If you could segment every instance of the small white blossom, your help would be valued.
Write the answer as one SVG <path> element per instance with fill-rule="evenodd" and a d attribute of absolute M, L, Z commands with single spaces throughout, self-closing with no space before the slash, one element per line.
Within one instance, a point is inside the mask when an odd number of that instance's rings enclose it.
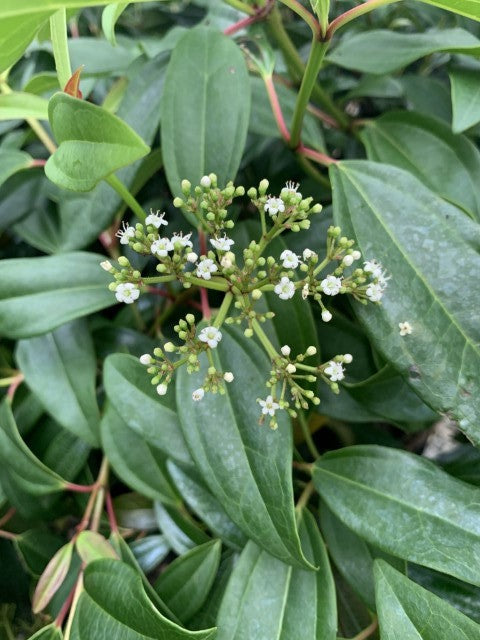
<path fill-rule="evenodd" d="M 131 304 L 139 297 L 140 293 L 139 289 L 132 283 L 120 283 L 117 287 L 115 293 L 116 298 L 119 302 L 123 302 L 127 304 Z"/>
<path fill-rule="evenodd" d="M 202 177 L 200 181 L 200 185 L 205 188 L 209 188 L 211 185 L 211 180 L 209 176 L 206 175 Z"/>
<path fill-rule="evenodd" d="M 108 272 L 113 268 L 111 263 L 107 260 L 101 262 L 100 265 L 102 269 Z"/>
<path fill-rule="evenodd" d="M 140 363 L 146 366 L 151 364 L 152 362 L 152 358 L 150 354 L 143 354 L 139 359 Z"/>
<path fill-rule="evenodd" d="M 291 348 L 287 345 L 285 345 L 281 347 L 281 353 L 286 357 L 288 357 L 289 356 L 291 352 Z"/>
<path fill-rule="evenodd" d="M 350 354 L 348 353 L 343 355 L 343 359 L 344 363 L 350 364 L 353 360 L 353 356 Z"/>
<path fill-rule="evenodd" d="M 308 248 L 305 248 L 303 251 L 303 259 L 306 261 L 310 260 L 312 257 L 316 256 L 316 253 Z"/>
<path fill-rule="evenodd" d="M 217 265 L 213 261 L 213 260 L 208 258 L 201 261 L 198 265 L 196 271 L 197 276 L 206 280 L 211 280 L 211 274 L 216 272 L 218 269 Z"/>
<path fill-rule="evenodd" d="M 189 252 L 186 256 L 187 261 L 193 264 L 194 263 L 197 261 L 198 257 L 198 255 L 194 252 Z"/>
<path fill-rule="evenodd" d="M 160 238 L 152 242 L 151 247 L 151 253 L 156 256 L 164 258 L 167 257 L 169 251 L 172 251 L 174 248 L 173 244 L 171 240 L 167 238 Z"/>
<path fill-rule="evenodd" d="M 326 375 L 330 378 L 332 382 L 341 381 L 344 377 L 344 370 L 342 364 L 334 361 L 330 361 L 324 371 Z"/>
<path fill-rule="evenodd" d="M 287 277 L 285 276 L 281 278 L 280 282 L 274 287 L 274 291 L 281 299 L 286 300 L 292 298 L 295 292 L 295 284 Z"/>
<path fill-rule="evenodd" d="M 384 292 L 384 288 L 378 283 L 370 283 L 366 290 L 366 295 L 368 299 L 372 302 L 376 302 L 380 301 L 382 297 Z"/>
<path fill-rule="evenodd" d="M 154 213 L 150 209 L 150 214 L 146 217 L 145 224 L 147 225 L 151 225 L 158 229 L 163 225 L 167 226 L 168 222 L 164 218 L 166 213 L 159 214 L 159 212 Z"/>
<path fill-rule="evenodd" d="M 228 383 L 230 383 L 234 380 L 234 376 L 232 372 L 225 372 L 223 376 L 224 380 Z"/>
<path fill-rule="evenodd" d="M 322 290 L 326 295 L 333 296 L 337 295 L 340 291 L 342 284 L 341 279 L 332 275 L 328 275 L 326 278 L 321 281 L 320 285 Z"/>
<path fill-rule="evenodd" d="M 203 388 L 199 388 L 192 392 L 192 399 L 197 402 L 202 400 L 204 396 L 205 393 Z"/>
<path fill-rule="evenodd" d="M 120 239 L 120 244 L 127 245 L 129 244 L 129 240 L 135 237 L 135 228 L 127 225 L 123 221 L 123 227 L 117 231 L 115 235 Z"/>
<path fill-rule="evenodd" d="M 354 261 L 354 258 L 352 254 L 348 254 L 346 255 L 345 255 L 342 261 L 342 264 L 347 267 L 352 265 Z"/>
<path fill-rule="evenodd" d="M 296 269 L 299 264 L 299 257 L 295 253 L 290 250 L 286 249 L 281 253 L 280 258 L 283 264 L 283 267 L 287 269 Z"/>
<path fill-rule="evenodd" d="M 218 344 L 222 338 L 222 333 L 215 327 L 211 326 L 207 326 L 202 329 L 199 335 L 199 340 L 203 342 L 207 343 L 210 348 L 216 348 Z"/>
<path fill-rule="evenodd" d="M 286 372 L 292 374 L 296 372 L 296 367 L 293 363 L 289 363 L 286 367 Z"/>
<path fill-rule="evenodd" d="M 225 235 L 223 236 L 225 237 L 211 239 L 210 242 L 213 246 L 216 249 L 220 251 L 229 251 L 231 247 L 234 243 L 234 241 L 230 239 Z"/>
<path fill-rule="evenodd" d="M 300 185 L 297 183 L 292 182 L 294 181 L 287 181 L 286 185 L 281 191 L 281 196 L 285 197 L 291 195 L 295 195 L 299 197 L 300 199 L 302 198 L 302 194 L 301 193 L 297 191 Z"/>
<path fill-rule="evenodd" d="M 193 245 L 190 239 L 192 233 L 189 233 L 184 236 L 183 237 L 183 233 L 178 234 L 176 233 L 171 237 L 171 242 L 174 247 L 177 243 L 179 244 L 183 247 L 193 247 Z"/>
<path fill-rule="evenodd" d="M 160 383 L 156 388 L 157 393 L 162 396 L 166 394 L 168 389 L 167 385 L 163 383 Z"/>
<path fill-rule="evenodd" d="M 309 284 L 307 283 L 305 283 L 303 287 L 301 293 L 303 301 L 304 300 L 306 300 L 309 294 Z"/>
<path fill-rule="evenodd" d="M 227 269 L 231 268 L 234 264 L 235 260 L 235 255 L 231 252 L 227 252 L 221 259 L 220 263 L 223 268 Z"/>
<path fill-rule="evenodd" d="M 321 316 L 323 321 L 325 322 L 329 322 L 332 318 L 332 316 L 331 312 L 325 309 L 325 310 L 322 311 Z"/>
<path fill-rule="evenodd" d="M 404 322 L 400 322 L 399 325 L 398 323 L 400 336 L 410 335 L 412 333 L 413 329 L 412 325 L 407 321 Z"/>
<path fill-rule="evenodd" d="M 275 413 L 280 407 L 278 403 L 274 401 L 272 396 L 270 395 L 264 400 L 258 399 L 257 401 L 262 408 L 262 415 L 269 415 L 273 417 Z"/>
<path fill-rule="evenodd" d="M 269 213 L 270 217 L 276 215 L 285 211 L 285 205 L 282 199 L 274 197 L 269 197 L 266 202 L 264 206 L 264 210 Z"/>
<path fill-rule="evenodd" d="M 373 259 L 374 260 L 366 261 L 364 263 L 364 271 L 370 274 L 372 278 L 380 278 L 383 274 L 382 265 L 377 260 Z"/>

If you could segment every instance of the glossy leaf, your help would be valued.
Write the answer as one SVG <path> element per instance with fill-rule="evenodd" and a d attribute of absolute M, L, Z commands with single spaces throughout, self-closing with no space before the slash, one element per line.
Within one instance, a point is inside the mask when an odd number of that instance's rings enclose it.
<path fill-rule="evenodd" d="M 47 11 L 38 12 L 38 3 L 37 6 L 37 12 L 33 12 L 29 15 L 25 15 L 19 18 L 12 12 L 8 13 L 2 2 L 2 7 L 0 7 L 0 72 L 4 71 L 13 65 L 22 55 L 39 30 L 51 14 Z M 19 2 L 16 3 L 18 9 Z"/>
<path fill-rule="evenodd" d="M 32 164 L 32 159 L 30 155 L 24 152 L 6 148 L 0 148 L 0 185 L 4 183 L 9 178 L 20 170 L 28 168 Z"/>
<path fill-rule="evenodd" d="M 403 451 L 370 445 L 351 447 L 325 454 L 315 465 L 313 477 L 316 488 L 331 510 L 351 529 L 368 542 L 394 555 L 443 572 L 479 586 L 479 551 L 480 547 L 479 504 L 480 490 L 449 476 L 428 460 Z"/>
<path fill-rule="evenodd" d="M 450 640 L 454 638 L 460 640 L 470 640 L 480 636 L 480 626 L 458 611 L 439 597 L 420 587 L 398 572 L 385 562 L 378 559 L 375 563 L 375 573 L 377 606 L 381 636 L 385 640 Z"/>
<path fill-rule="evenodd" d="M 135 357 L 123 354 L 114 354 L 105 359 L 104 370 L 104 383 L 106 392 L 110 401 L 130 429 L 139 436 L 145 438 L 147 442 L 174 459 L 185 462 L 191 461 L 180 427 L 176 411 L 173 389 L 164 396 L 160 397 L 151 383 L 151 379 L 146 371 L 146 367 Z"/>
<path fill-rule="evenodd" d="M 13 92 L 9 94 L 0 95 L 0 120 L 4 120 L 34 118 L 41 120 L 48 120 L 48 101 L 45 99 L 30 93 L 17 92 Z"/>
<path fill-rule="evenodd" d="M 480 269 L 480 256 L 477 251 L 479 228 L 456 208 L 437 197 L 410 174 L 391 166 L 362 161 L 340 162 L 332 171 L 335 221 L 346 236 L 355 238 L 365 258 L 378 258 L 391 275 L 381 306 L 354 307 L 374 344 L 386 359 L 402 374 L 413 389 L 436 411 L 449 414 L 458 419 L 460 427 L 474 443 L 480 443 L 480 431 L 477 418 L 480 410 L 480 390 L 477 373 L 480 367 L 479 328 L 477 320 L 477 302 L 480 297 L 480 282 L 476 275 Z M 397 323 L 407 321 L 414 327 L 411 336 L 400 337 Z M 452 286 L 459 268 L 468 287 Z"/>
<path fill-rule="evenodd" d="M 63 635 L 61 629 L 59 629 L 55 623 L 52 623 L 44 627 L 31 636 L 28 640 L 63 640 Z"/>
<path fill-rule="evenodd" d="M 82 320 L 77 320 L 60 327 L 51 333 L 19 342 L 16 353 L 16 358 L 27 384 L 39 399 L 47 412 L 51 414 L 63 427 L 93 446 L 99 446 L 99 412 L 96 400 L 96 358 L 91 337 L 86 322 Z M 49 384 L 45 384 L 45 379 L 49 380 Z"/>
<path fill-rule="evenodd" d="M 78 252 L 56 256 L 3 260 L 0 265 L 0 332 L 5 336 L 12 338 L 25 338 L 45 333 L 69 321 L 115 304 L 115 296 L 107 289 L 111 278 L 98 266 L 104 257 L 96 254 Z"/>
<path fill-rule="evenodd" d="M 156 502 L 155 505 L 155 513 L 158 523 L 159 528 L 167 540 L 171 548 L 179 555 L 184 554 L 198 545 L 207 543 L 210 539 L 208 535 L 194 523 L 193 519 L 184 510 L 184 508 L 178 508 Z"/>
<path fill-rule="evenodd" d="M 155 590 L 170 609 L 185 625 L 205 602 L 208 596 L 218 569 L 221 551 L 221 544 L 219 540 L 208 542 L 194 548 L 172 562 L 154 583 Z"/>
<path fill-rule="evenodd" d="M 480 19 L 480 8 L 476 0 L 421 0 L 421 1 L 449 11 L 451 11 L 466 17 L 479 21 Z"/>
<path fill-rule="evenodd" d="M 165 559 L 170 551 L 170 547 L 164 535 L 151 535 L 132 541 L 129 546 L 138 564 L 144 573 L 148 573 L 156 569 L 161 562 Z"/>
<path fill-rule="evenodd" d="M 217 535 L 228 545 L 241 550 L 247 542 L 247 538 L 228 516 L 221 504 L 211 493 L 194 467 L 181 466 L 170 459 L 167 464 L 168 471 L 180 493 L 189 506 L 212 531 Z"/>
<path fill-rule="evenodd" d="M 112 46 L 116 46 L 115 25 L 118 19 L 128 5 L 128 2 L 116 2 L 106 6 L 102 13 L 102 29 L 105 36 Z"/>
<path fill-rule="evenodd" d="M 227 387 L 225 395 L 207 393 L 201 404 L 191 401 L 192 392 L 202 386 L 208 366 L 206 356 L 202 354 L 200 371 L 189 376 L 184 367 L 178 371 L 177 388 L 177 403 L 181 426 L 193 459 L 204 480 L 229 516 L 246 535 L 283 561 L 304 567 L 308 565 L 302 554 L 295 522 L 291 473 L 292 438 L 290 421 L 283 411 L 278 417 L 278 429 L 273 431 L 265 425 L 259 425 L 259 409 L 255 399 L 262 393 L 269 368 L 265 355 L 253 342 L 249 341 L 238 331 L 222 327 L 222 340 L 214 351 L 213 358 L 219 371 L 235 371 L 235 381 Z"/>
<path fill-rule="evenodd" d="M 142 435 L 130 428 L 111 403 L 109 403 L 101 423 L 101 433 L 102 445 L 104 452 L 116 473 L 127 485 L 151 499 L 173 504 L 177 503 L 177 497 L 171 486 L 166 471 L 166 457 L 165 453 L 149 444 Z"/>
<path fill-rule="evenodd" d="M 293 568 L 274 558 L 251 541 L 247 544 L 231 575 L 218 615 L 218 640 L 263 640 L 267 638 L 297 638 L 300 630 L 302 640 L 335 640 L 337 624 L 334 585 L 325 549 L 312 513 L 304 512 L 299 525 L 300 535 L 306 556 L 319 569 L 315 572 Z"/>
<path fill-rule="evenodd" d="M 70 542 L 60 548 L 52 558 L 45 569 L 37 584 L 32 601 L 32 608 L 34 613 L 38 613 L 45 608 L 62 583 L 66 576 L 71 562 L 74 543 Z"/>
<path fill-rule="evenodd" d="M 243 54 L 231 39 L 214 29 L 202 26 L 190 30 L 179 40 L 173 52 L 167 71 L 162 106 L 162 147 L 167 178 L 172 192 L 177 195 L 181 194 L 180 184 L 182 179 L 189 179 L 193 185 L 198 184 L 202 176 L 211 172 L 217 173 L 220 185 L 234 179 L 239 166 L 247 134 L 250 106 L 250 85 Z"/>
<path fill-rule="evenodd" d="M 45 167 L 46 176 L 58 186 L 75 191 L 90 191 L 103 179 L 119 169 L 132 163 L 146 155 L 150 150 L 138 135 L 125 123 L 117 117 L 101 107 L 63 93 L 57 93 L 49 101 L 49 121 L 59 147 L 55 153 L 51 155 Z"/>
<path fill-rule="evenodd" d="M 460 53 L 475 55 L 480 55 L 480 40 L 464 29 L 454 28 L 453 29 L 431 30 L 424 33 L 398 33 L 388 30 L 371 30 L 367 32 L 350 35 L 341 41 L 328 57 L 331 62 L 345 68 L 358 71 L 380 75 L 392 72 L 408 65 L 418 59 L 437 52 Z"/>
<path fill-rule="evenodd" d="M 366 147 L 369 159 L 405 169 L 421 180 L 425 185 L 444 198 L 462 208 L 475 218 L 480 221 L 480 189 L 477 178 L 480 171 L 480 153 L 473 143 L 464 136 L 452 134 L 449 126 L 437 120 L 411 112 L 390 112 L 371 122 L 362 132 L 361 137 Z"/>
<path fill-rule="evenodd" d="M 119 561 L 111 560 L 97 560 L 87 567 L 84 574 L 84 590 L 78 602 L 71 633 L 71 640 L 109 640 L 113 637 L 124 637 L 133 640 L 147 640 L 154 638 L 161 640 L 181 640 L 192 638 L 206 640 L 215 636 L 215 629 L 196 632 L 192 632 L 182 628 L 167 619 L 153 607 L 144 590 L 140 576 L 129 566 Z"/>
<path fill-rule="evenodd" d="M 458 68 L 451 71 L 449 75 L 451 84 L 451 96 L 453 117 L 452 122 L 452 128 L 455 133 L 459 133 L 477 124 L 480 120 L 480 72 L 476 69 L 466 69 Z"/>
<path fill-rule="evenodd" d="M 84 564 L 88 564 L 96 560 L 104 558 L 117 559 L 119 558 L 107 540 L 99 533 L 87 530 L 79 533 L 76 539 L 75 546 L 78 553 Z"/>

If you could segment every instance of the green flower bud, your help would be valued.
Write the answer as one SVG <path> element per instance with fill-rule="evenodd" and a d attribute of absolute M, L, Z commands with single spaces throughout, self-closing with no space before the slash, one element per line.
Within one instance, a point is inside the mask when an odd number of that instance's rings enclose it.
<path fill-rule="evenodd" d="M 182 193 L 186 196 L 188 196 L 190 194 L 191 188 L 191 182 L 185 179 L 181 181 L 181 187 Z"/>
<path fill-rule="evenodd" d="M 257 300 L 261 298 L 262 296 L 262 292 L 258 289 L 254 289 L 251 294 L 252 298 L 255 300 Z"/>
<path fill-rule="evenodd" d="M 266 179 L 261 180 L 261 181 L 259 185 L 259 194 L 263 196 L 267 192 L 269 185 L 269 181 Z"/>
<path fill-rule="evenodd" d="M 254 337 L 253 336 L 253 330 L 250 328 L 246 328 L 244 331 L 244 335 L 248 338 Z"/>
<path fill-rule="evenodd" d="M 127 267 L 130 266 L 130 263 L 128 259 L 124 256 L 120 256 L 118 259 L 118 263 L 123 267 Z"/>
<path fill-rule="evenodd" d="M 252 187 L 247 191 L 247 193 L 248 197 L 253 200 L 257 198 L 257 192 L 256 188 Z"/>
<path fill-rule="evenodd" d="M 179 208 L 183 207 L 185 203 L 184 202 L 181 198 L 177 197 L 175 197 L 173 201 L 173 205 L 177 208 Z"/>
<path fill-rule="evenodd" d="M 165 352 L 170 353 L 171 353 L 175 352 L 176 348 L 175 346 L 172 342 L 168 342 L 164 344 L 164 348 Z"/>
<path fill-rule="evenodd" d="M 186 320 L 188 324 L 193 325 L 195 322 L 195 318 L 193 314 L 187 314 L 186 316 Z"/>

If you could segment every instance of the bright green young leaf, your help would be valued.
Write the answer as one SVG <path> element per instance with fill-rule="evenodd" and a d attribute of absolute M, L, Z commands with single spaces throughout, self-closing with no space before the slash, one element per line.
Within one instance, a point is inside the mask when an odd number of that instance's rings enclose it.
<path fill-rule="evenodd" d="M 107 395 L 112 405 L 132 431 L 136 434 L 146 439 L 148 443 L 172 458 L 181 462 L 192 462 L 186 446 L 177 415 L 173 390 L 161 397 L 157 394 L 144 365 L 140 364 L 139 360 L 133 356 L 122 354 L 112 354 L 104 362 L 104 384 Z"/>
<path fill-rule="evenodd" d="M 172 562 L 154 583 L 155 590 L 170 609 L 185 625 L 205 602 L 208 596 L 218 569 L 221 552 L 221 541 L 212 540 L 189 551 Z"/>
<path fill-rule="evenodd" d="M 168 460 L 167 465 L 168 471 L 181 495 L 188 505 L 213 532 L 227 545 L 240 550 L 246 545 L 247 538 L 228 516 L 221 504 L 211 493 L 194 467 L 180 465 L 172 460 Z"/>
<path fill-rule="evenodd" d="M 333 580 L 325 548 L 313 515 L 305 510 L 299 524 L 299 531 L 306 557 L 319 569 L 315 572 L 307 571 L 288 566 L 249 541 L 232 573 L 218 615 L 218 640 L 262 640 L 274 638 L 284 639 L 300 637 L 304 640 L 335 640 L 337 623 L 335 592 Z"/>
<path fill-rule="evenodd" d="M 32 600 L 32 608 L 34 613 L 38 613 L 46 607 L 66 577 L 71 562 L 74 543 L 70 542 L 63 546 L 57 551 L 48 564 L 38 582 Z"/>
<path fill-rule="evenodd" d="M 195 547 L 206 543 L 210 541 L 209 537 L 204 531 L 198 527 L 189 514 L 185 512 L 184 508 L 179 508 L 155 502 L 155 514 L 159 528 L 167 540 L 170 546 L 178 555 L 182 555 Z"/>
<path fill-rule="evenodd" d="M 452 134 L 449 126 L 435 119 L 411 112 L 390 112 L 375 120 L 371 120 L 361 134 L 362 140 L 366 147 L 369 160 L 397 166 L 408 171 L 417 177 L 428 187 L 447 200 L 462 208 L 473 217 L 480 221 L 480 186 L 477 181 L 480 170 L 480 153 L 473 143 L 466 137 Z"/>
<path fill-rule="evenodd" d="M 216 629 L 194 632 L 183 629 L 163 616 L 152 605 L 143 588 L 140 575 L 123 562 L 105 559 L 96 561 L 87 566 L 84 575 L 84 589 L 78 603 L 72 626 L 71 640 L 109 640 L 121 637 L 130 640 L 185 640 L 189 638 L 201 640 L 214 639 Z"/>
<path fill-rule="evenodd" d="M 118 477 L 124 481 L 127 485 L 153 500 L 159 500 L 166 503 L 175 504 L 178 500 L 166 473 L 166 454 L 152 445 L 140 434 L 128 425 L 110 402 L 107 407 L 101 423 L 101 436 L 103 450 Z M 142 405 L 138 405 L 140 412 Z"/>
<path fill-rule="evenodd" d="M 7 400 L 5 399 L 0 405 L 0 463 L 24 491 L 34 495 L 43 495 L 63 490 L 66 484 L 63 479 L 43 464 L 28 448 L 19 433 Z"/>
<path fill-rule="evenodd" d="M 473 584 L 480 585 L 480 528 L 479 524 L 480 506 L 480 490 L 449 476 L 428 460 L 404 451 L 369 445 L 351 447 L 327 453 L 315 464 L 313 477 L 316 488 L 331 510 L 351 529 L 368 542 L 396 556 L 443 572 Z"/>
<path fill-rule="evenodd" d="M 3 0 L 0 9 L 0 19 L 11 16 L 26 16 L 38 12 L 39 8 L 39 4 L 38 0 Z M 58 9 L 62 8 L 71 9 L 78 9 L 95 6 L 112 4 L 116 3 L 116 0 L 42 0 L 41 5 L 42 11 L 52 13 Z M 151 0 L 129 0 L 135 3 L 147 2 Z"/>
<path fill-rule="evenodd" d="M 110 543 L 100 534 L 93 531 L 86 530 L 81 532 L 76 538 L 75 547 L 84 564 L 88 564 L 96 560 L 104 558 L 118 559 L 117 555 Z"/>
<path fill-rule="evenodd" d="M 377 604 L 379 623 L 382 640 L 453 640 L 473 640 L 480 637 L 480 626 L 439 597 L 422 588 L 411 581 L 382 560 L 377 560 L 374 567 Z"/>
<path fill-rule="evenodd" d="M 0 186 L 9 178 L 18 172 L 31 166 L 32 160 L 31 156 L 24 152 L 6 148 L 0 148 Z"/>
<path fill-rule="evenodd" d="M 28 640 L 63 640 L 63 635 L 61 629 L 59 629 L 55 623 L 52 623 L 44 627 L 31 636 Z"/>
<path fill-rule="evenodd" d="M 7 120 L 33 118 L 40 120 L 48 120 L 48 102 L 45 98 L 29 93 L 17 92 L 13 92 L 8 94 L 0 95 L 0 121 Z"/>
<path fill-rule="evenodd" d="M 149 153 L 149 148 L 138 135 L 123 121 L 101 107 L 63 93 L 56 93 L 49 101 L 49 119 L 55 138 L 60 146 L 47 162 L 45 172 L 48 178 L 57 185 L 70 190 L 83 192 L 92 190 L 100 181 L 119 169 L 131 164 Z"/>
<path fill-rule="evenodd" d="M 465 16 L 474 20 L 480 21 L 480 7 L 477 0 L 421 0 L 421 1 L 452 12 Z"/>
<path fill-rule="evenodd" d="M 480 120 L 480 72 L 476 69 L 472 69 L 454 68 L 449 74 L 451 86 L 452 117 L 452 129 L 454 133 L 459 133 L 477 124 Z"/>
<path fill-rule="evenodd" d="M 207 358 L 202 354 L 200 371 L 189 376 L 184 367 L 178 371 L 177 386 L 177 407 L 184 436 L 197 467 L 212 492 L 222 505 L 229 516 L 245 534 L 272 554 L 286 562 L 304 567 L 308 565 L 302 554 L 295 522 L 291 473 L 292 437 L 290 421 L 284 411 L 278 417 L 278 429 L 274 431 L 258 422 L 260 414 L 256 398 L 267 394 L 265 384 L 269 369 L 268 360 L 259 347 L 238 331 L 222 326 L 222 340 L 212 355 L 218 371 L 235 371 L 235 381 L 227 387 L 225 395 L 207 393 L 202 403 L 193 403 L 191 397 L 194 390 L 202 386 L 208 367 Z"/>
<path fill-rule="evenodd" d="M 18 18 L 13 12 L 8 13 L 8 8 L 3 6 L 6 3 L 2 1 L 2 6 L 0 6 L 0 72 L 4 71 L 13 65 L 22 55 L 39 30 L 51 14 L 47 11 L 42 11 L 38 12 L 38 1 L 36 4 L 36 13 L 31 13 Z M 23 3 L 16 2 L 17 8 Z"/>
<path fill-rule="evenodd" d="M 203 175 L 213 172 L 217 174 L 221 186 L 235 178 L 243 152 L 248 127 L 250 106 L 250 84 L 243 55 L 233 40 L 212 28 L 202 26 L 190 30 L 180 39 L 174 50 L 167 70 L 162 105 L 162 147 L 167 178 L 172 192 L 181 196 L 180 184 L 182 179 L 189 179 L 193 185 L 198 184 Z"/>
<path fill-rule="evenodd" d="M 93 446 L 99 446 L 99 412 L 96 399 L 96 358 L 88 326 L 84 320 L 77 320 L 60 327 L 51 333 L 18 342 L 16 354 L 17 361 L 27 384 L 41 402 L 45 409 L 49 413 L 66 429 Z M 51 383 L 45 384 L 47 378 Z"/>
<path fill-rule="evenodd" d="M 98 266 L 105 256 L 88 253 L 77 252 L 55 256 L 3 260 L 0 264 L 0 334 L 12 338 L 26 338 L 48 332 L 69 321 L 110 306 L 116 303 L 113 293 L 108 290 L 108 285 L 112 278 Z"/>
<path fill-rule="evenodd" d="M 466 30 L 458 28 L 433 30 L 422 33 L 398 33 L 387 30 L 372 30 L 352 35 L 348 34 L 328 56 L 329 61 L 347 69 L 380 75 L 395 71 L 410 64 L 416 60 L 436 52 L 459 53 L 474 55 L 480 55 L 480 40 Z"/>
<path fill-rule="evenodd" d="M 346 236 L 355 238 L 365 259 L 377 258 L 391 276 L 381 305 L 355 308 L 374 344 L 387 360 L 402 374 L 413 389 L 436 411 L 449 414 L 458 419 L 460 427 L 474 443 L 480 443 L 478 420 L 480 409 L 480 390 L 478 374 L 480 366 L 480 329 L 477 319 L 477 309 L 480 296 L 480 256 L 477 250 L 479 227 L 457 209 L 436 196 L 409 173 L 394 167 L 365 161 L 350 161 L 337 164 L 331 171 L 333 185 L 335 222 Z M 398 324 L 407 320 L 413 328 L 412 335 L 399 336 Z M 458 277 L 459 268 L 468 287 L 451 286 Z"/>
<path fill-rule="evenodd" d="M 115 26 L 118 19 L 130 2 L 115 2 L 115 3 L 107 5 L 102 12 L 102 29 L 105 36 L 112 46 L 116 46 Z"/>

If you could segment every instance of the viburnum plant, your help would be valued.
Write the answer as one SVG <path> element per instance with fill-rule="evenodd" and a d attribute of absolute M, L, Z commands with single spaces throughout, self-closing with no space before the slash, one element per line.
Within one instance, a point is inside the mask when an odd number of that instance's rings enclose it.
<path fill-rule="evenodd" d="M 4 0 L 0 1 L 0 599 L 0 640 L 188 640 L 480 640 L 480 333 L 478 317 L 480 294 L 480 91 L 480 12 L 478 0 L 224 0 L 112 2 L 108 0 Z"/>

